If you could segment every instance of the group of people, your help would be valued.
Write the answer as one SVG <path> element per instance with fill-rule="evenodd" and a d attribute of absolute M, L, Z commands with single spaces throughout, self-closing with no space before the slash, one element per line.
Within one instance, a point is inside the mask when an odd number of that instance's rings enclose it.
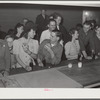
<path fill-rule="evenodd" d="M 41 14 L 37 16 L 35 24 L 33 21 L 32 21 L 26 18 L 23 21 L 23 23 L 19 23 L 15 26 L 14 30 L 12 29 L 9 30 L 4 40 L 2 38 L 0 41 L 0 46 L 1 50 L 0 55 L 0 69 L 2 74 L 7 75 L 9 74 L 10 68 L 17 68 L 22 67 L 26 69 L 27 71 L 31 71 L 33 66 L 37 65 L 42 67 L 46 65 L 44 64 L 56 65 L 60 63 L 61 61 L 66 60 L 71 60 L 76 59 L 80 60 L 85 59 L 97 59 L 100 55 L 100 46 L 99 48 L 100 42 L 100 25 L 97 25 L 95 20 L 92 20 L 86 21 L 82 24 L 78 24 L 73 28 L 70 29 L 68 33 L 66 29 L 62 24 L 62 17 L 60 14 L 56 13 L 54 13 L 51 15 L 50 16 L 46 15 L 46 11 L 47 10 L 43 9 L 41 10 Z"/>

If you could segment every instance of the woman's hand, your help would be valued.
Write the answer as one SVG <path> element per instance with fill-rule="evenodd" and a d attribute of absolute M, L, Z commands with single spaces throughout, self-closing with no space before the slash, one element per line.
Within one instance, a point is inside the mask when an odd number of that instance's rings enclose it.
<path fill-rule="evenodd" d="M 22 48 L 23 46 L 23 50 L 27 53 L 29 53 L 29 46 L 25 43 L 23 43 Z"/>

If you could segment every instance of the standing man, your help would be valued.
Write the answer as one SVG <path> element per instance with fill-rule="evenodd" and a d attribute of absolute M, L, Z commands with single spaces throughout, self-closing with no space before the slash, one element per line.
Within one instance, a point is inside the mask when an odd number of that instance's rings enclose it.
<path fill-rule="evenodd" d="M 39 40 L 42 32 L 43 31 L 46 29 L 49 19 L 48 15 L 46 15 L 46 11 L 47 10 L 43 9 L 41 10 L 41 14 L 36 17 L 36 21 L 37 29 L 38 38 Z"/>

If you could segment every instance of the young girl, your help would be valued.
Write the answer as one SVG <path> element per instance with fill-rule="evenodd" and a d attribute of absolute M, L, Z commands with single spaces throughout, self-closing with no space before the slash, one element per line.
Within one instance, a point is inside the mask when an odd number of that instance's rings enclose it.
<path fill-rule="evenodd" d="M 80 47 L 78 39 L 79 34 L 78 33 L 77 29 L 74 28 L 69 31 L 71 32 L 69 32 L 72 37 L 72 40 L 71 41 L 66 43 L 65 46 L 65 54 L 67 59 L 70 60 L 74 59 L 78 59 L 78 56 L 80 52 Z"/>

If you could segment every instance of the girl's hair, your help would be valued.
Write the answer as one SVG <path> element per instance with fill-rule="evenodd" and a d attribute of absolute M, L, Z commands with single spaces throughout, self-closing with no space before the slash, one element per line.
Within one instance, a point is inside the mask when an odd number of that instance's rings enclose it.
<path fill-rule="evenodd" d="M 36 27 L 33 21 L 28 21 L 25 26 L 24 28 L 23 37 L 28 38 L 28 34 L 32 28 L 35 32 L 36 31 Z"/>
<path fill-rule="evenodd" d="M 24 25 L 20 23 L 17 23 L 14 29 L 14 33 L 16 36 L 17 32 L 17 28 L 20 28 L 22 25 L 24 28 Z"/>
<path fill-rule="evenodd" d="M 78 31 L 77 28 L 72 28 L 69 30 L 69 34 L 72 36 L 74 33 L 75 35 L 75 31 Z"/>

